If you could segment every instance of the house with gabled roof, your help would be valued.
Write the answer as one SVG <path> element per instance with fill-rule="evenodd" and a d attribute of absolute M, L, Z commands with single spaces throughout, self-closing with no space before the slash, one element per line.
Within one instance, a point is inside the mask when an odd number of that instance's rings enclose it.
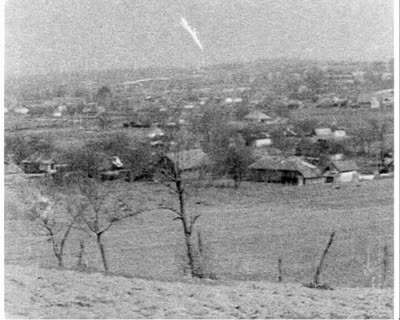
<path fill-rule="evenodd" d="M 312 130 L 312 131 L 309 135 L 311 139 L 312 142 L 325 141 L 331 140 L 338 141 L 343 140 L 348 138 L 346 131 L 342 128 L 338 128 L 334 130 L 330 128 L 316 128 Z"/>
<path fill-rule="evenodd" d="M 178 167 L 182 175 L 182 179 L 197 179 L 202 177 L 206 174 L 207 170 L 211 163 L 209 156 L 200 149 L 192 149 L 190 150 L 184 150 L 177 152 L 171 152 L 161 157 L 160 161 L 158 165 L 167 172 L 173 173 L 173 168 Z"/>
<path fill-rule="evenodd" d="M 264 123 L 273 119 L 269 116 L 259 111 L 255 110 L 246 115 L 244 118 L 247 121 L 255 123 Z"/>
<path fill-rule="evenodd" d="M 40 173 L 53 174 L 57 172 L 58 168 L 65 167 L 66 165 L 61 163 L 59 156 L 55 153 L 47 153 L 35 152 L 35 153 L 24 159 L 21 163 L 22 170 L 26 173 L 31 174 L 38 174 Z"/>
<path fill-rule="evenodd" d="M 356 181 L 358 180 L 359 172 L 359 168 L 354 160 L 332 160 L 329 165 L 325 169 L 324 177 L 325 175 L 327 183 L 331 182 L 344 183 Z"/>
<path fill-rule="evenodd" d="M 325 178 L 322 174 L 319 168 L 307 162 L 303 159 L 299 157 L 292 157 L 286 158 L 266 156 L 249 166 L 250 174 L 250 179 L 254 181 L 265 182 L 272 182 L 296 185 L 313 184 L 321 184 L 325 182 Z"/>

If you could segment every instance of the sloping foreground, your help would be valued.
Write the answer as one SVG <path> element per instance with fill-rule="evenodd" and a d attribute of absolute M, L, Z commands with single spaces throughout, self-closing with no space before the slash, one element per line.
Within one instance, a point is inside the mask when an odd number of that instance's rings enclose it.
<path fill-rule="evenodd" d="M 347 288 L 337 288 L 332 291 L 325 291 L 305 288 L 298 284 L 283 284 L 259 282 L 209 282 L 205 281 L 177 282 L 160 282 L 84 273 L 51 269 L 38 269 L 13 265 L 5 265 L 5 309 L 7 318 L 392 318 L 393 289 Z"/>

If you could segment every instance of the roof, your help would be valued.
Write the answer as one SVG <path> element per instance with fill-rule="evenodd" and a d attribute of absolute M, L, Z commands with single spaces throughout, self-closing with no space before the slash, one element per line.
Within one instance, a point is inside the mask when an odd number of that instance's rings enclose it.
<path fill-rule="evenodd" d="M 150 138 L 160 137 L 165 135 L 164 131 L 161 129 L 157 127 L 155 128 L 149 133 L 148 134 L 147 136 Z"/>
<path fill-rule="evenodd" d="M 265 114 L 259 111 L 252 111 L 247 115 L 243 118 L 250 120 L 268 120 L 272 119 L 272 118 Z"/>
<path fill-rule="evenodd" d="M 330 128 L 315 128 L 314 131 L 315 135 L 318 136 L 331 136 L 332 134 L 332 132 Z"/>
<path fill-rule="evenodd" d="M 355 161 L 351 160 L 344 160 L 340 161 L 332 161 L 332 163 L 333 167 L 337 169 L 340 172 L 356 171 L 359 169 Z"/>
<path fill-rule="evenodd" d="M 360 94 L 357 99 L 357 103 L 370 103 L 371 101 L 370 102 L 371 98 L 371 95 L 367 94 Z"/>
<path fill-rule="evenodd" d="M 7 174 L 16 174 L 23 173 L 23 170 L 17 165 L 13 162 L 6 162 L 4 166 L 4 173 Z"/>
<path fill-rule="evenodd" d="M 179 168 L 182 170 L 186 170 L 195 169 L 205 165 L 208 165 L 210 162 L 208 155 L 204 153 L 201 149 L 194 149 L 190 150 L 182 151 L 178 153 L 169 153 L 166 155 L 168 159 L 172 161 L 173 163 L 178 162 L 179 162 Z"/>
<path fill-rule="evenodd" d="M 30 110 L 28 108 L 22 107 L 18 107 L 13 110 L 16 113 L 25 114 L 29 112 Z"/>
<path fill-rule="evenodd" d="M 320 177 L 321 173 L 319 169 L 315 166 L 306 162 L 302 159 L 298 157 L 293 157 L 285 159 L 272 157 L 265 157 L 249 166 L 250 169 L 259 170 L 265 170 L 288 171 L 296 171 L 302 174 L 303 178 L 313 178 Z"/>

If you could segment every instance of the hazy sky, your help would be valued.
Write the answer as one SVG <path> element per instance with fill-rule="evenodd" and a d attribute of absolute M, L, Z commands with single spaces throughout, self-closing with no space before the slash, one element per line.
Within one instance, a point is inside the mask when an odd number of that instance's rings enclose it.
<path fill-rule="evenodd" d="M 388 0 L 8 0 L 5 5 L 5 60 L 7 73 L 40 73 L 68 70 L 156 66 L 197 66 L 201 58 L 200 50 L 180 24 L 181 17 L 185 17 L 191 26 L 196 28 L 198 36 L 204 47 L 204 55 L 207 63 L 214 63 L 234 61 L 246 61 L 263 58 L 289 57 L 329 59 L 381 60 L 393 57 L 393 0 Z"/>

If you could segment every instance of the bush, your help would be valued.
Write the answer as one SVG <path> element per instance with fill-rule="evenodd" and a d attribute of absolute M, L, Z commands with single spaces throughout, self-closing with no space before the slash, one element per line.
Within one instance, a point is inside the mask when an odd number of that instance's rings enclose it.
<path fill-rule="evenodd" d="M 54 149 L 53 141 L 51 139 L 43 137 L 37 135 L 33 136 L 25 135 L 13 135 L 5 137 L 5 154 L 13 154 L 15 163 L 19 165 L 24 159 L 36 152 L 41 152 L 45 153 L 53 151 Z"/>

